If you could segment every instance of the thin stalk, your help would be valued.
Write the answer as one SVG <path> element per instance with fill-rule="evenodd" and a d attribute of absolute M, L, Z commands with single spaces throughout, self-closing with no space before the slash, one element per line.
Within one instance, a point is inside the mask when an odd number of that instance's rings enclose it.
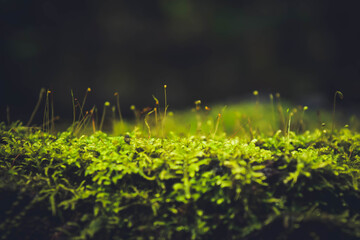
<path fill-rule="evenodd" d="M 48 90 L 47 97 L 46 97 L 47 113 L 46 118 L 47 122 L 46 126 L 47 125 L 46 127 L 48 132 L 50 131 L 50 121 L 51 123 L 50 118 L 50 96 L 51 92 L 52 91 Z"/>
<path fill-rule="evenodd" d="M 27 122 L 26 126 L 29 127 L 32 122 L 35 115 L 38 110 L 39 107 L 41 103 L 42 97 L 43 99 L 43 94 L 45 93 L 45 89 L 43 88 L 41 88 L 39 95 L 39 97 L 37 102 L 28 122 Z"/>
<path fill-rule="evenodd" d="M 86 91 L 83 101 L 81 105 L 81 107 L 79 104 L 80 110 L 79 118 L 78 120 L 80 120 L 80 118 L 84 116 L 83 111 L 84 106 L 87 98 L 88 93 L 91 92 L 91 88 L 88 88 Z"/>
<path fill-rule="evenodd" d="M 276 127 L 276 121 L 275 112 L 274 101 L 273 94 L 271 94 L 269 95 L 271 104 L 272 112 L 272 119 L 273 123 L 272 126 L 275 127 Z"/>
<path fill-rule="evenodd" d="M 74 132 L 76 136 L 79 132 L 80 132 L 84 125 L 85 127 L 86 123 L 90 116 L 89 112 L 87 111 L 84 116 L 78 123 L 76 128 Z"/>
<path fill-rule="evenodd" d="M 159 102 L 157 98 L 153 95 L 153 98 L 155 102 L 155 108 L 154 106 L 155 116 L 155 126 L 158 132 L 158 110 L 160 115 L 160 113 Z"/>
<path fill-rule="evenodd" d="M 113 131 L 114 131 L 116 122 L 116 118 L 115 120 L 116 117 L 115 116 L 116 114 L 115 113 L 116 109 L 115 111 L 116 107 L 114 106 L 112 106 L 111 110 L 112 108 L 112 119 Z"/>
<path fill-rule="evenodd" d="M 49 129 L 49 121 L 50 123 L 49 114 L 50 110 L 49 109 L 49 95 L 51 92 L 49 89 L 46 94 L 45 106 L 43 118 L 43 128 L 44 132 L 47 132 Z"/>
<path fill-rule="evenodd" d="M 119 96 L 118 92 L 115 92 L 114 95 L 116 97 L 116 101 L 117 109 L 119 115 L 119 119 L 122 125 L 123 123 L 123 118 L 121 113 L 120 104 Z"/>
<path fill-rule="evenodd" d="M 49 125 L 53 123 L 51 122 L 54 122 L 60 119 L 60 117 L 58 116 L 57 116 L 53 117 L 53 118 L 48 120 L 48 121 L 43 124 L 45 125 Z"/>
<path fill-rule="evenodd" d="M 50 132 L 53 133 L 54 133 L 55 128 L 54 121 L 55 123 L 54 118 L 54 104 L 53 97 L 53 93 L 51 93 L 51 120 L 52 118 L 51 123 Z"/>
<path fill-rule="evenodd" d="M 130 108 L 131 111 L 133 111 L 136 123 L 136 125 L 138 125 L 140 121 L 140 118 L 138 113 L 136 109 L 136 106 L 135 105 L 131 105 Z"/>
<path fill-rule="evenodd" d="M 213 134 L 213 138 L 215 138 L 218 128 L 220 121 L 221 115 L 222 114 L 218 113 L 217 120 L 214 132 Z"/>
<path fill-rule="evenodd" d="M 162 121 L 162 134 L 164 138 L 164 131 L 166 116 L 168 106 L 167 103 L 167 85 L 164 85 L 164 98 L 165 102 L 164 111 L 164 115 Z"/>
<path fill-rule="evenodd" d="M 157 129 L 158 123 L 157 110 L 156 106 L 154 109 L 155 113 L 155 125 Z"/>
<path fill-rule="evenodd" d="M 148 137 L 150 140 L 151 136 L 151 130 L 150 125 L 149 125 L 147 120 L 150 115 L 151 114 L 156 110 L 153 110 L 148 113 L 146 115 L 144 119 L 145 124 L 148 130 Z"/>
<path fill-rule="evenodd" d="M 195 104 L 196 117 L 197 123 L 197 133 L 200 133 L 201 131 L 202 125 L 202 121 L 201 116 L 199 112 L 201 109 L 201 100 L 197 100 L 194 102 Z"/>
<path fill-rule="evenodd" d="M 253 94 L 256 98 L 256 109 L 258 109 L 259 103 L 260 102 L 259 99 L 259 93 L 256 89 L 255 91 L 254 89 Z"/>
<path fill-rule="evenodd" d="M 277 103 L 277 108 L 278 112 L 281 125 L 281 127 L 280 127 L 283 132 L 284 136 L 286 133 L 286 126 L 285 119 L 283 111 L 283 108 L 281 104 L 280 98 L 280 94 L 278 93 L 276 93 Z"/>
<path fill-rule="evenodd" d="M 304 106 L 302 109 L 301 116 L 299 122 L 299 127 L 298 132 L 303 132 L 305 128 L 304 120 L 305 112 L 307 109 L 308 111 L 308 106 Z"/>
<path fill-rule="evenodd" d="M 105 117 L 106 112 L 106 108 L 110 106 L 110 103 L 109 102 L 105 102 L 103 110 L 103 112 L 100 124 L 99 130 L 102 131 L 102 129 Z"/>
<path fill-rule="evenodd" d="M 336 100 L 336 96 L 338 95 L 341 100 L 343 99 L 343 95 L 340 91 L 336 91 L 334 95 L 333 106 L 332 121 L 332 125 L 331 132 L 333 132 L 335 128 L 335 116 Z"/>
<path fill-rule="evenodd" d="M 73 128 L 73 132 L 75 127 L 76 112 L 75 103 L 73 91 L 71 88 L 72 103 L 73 109 L 73 122 L 72 124 Z"/>
<path fill-rule="evenodd" d="M 95 117 L 95 126 L 99 126 L 99 117 L 98 108 L 94 107 Z"/>
<path fill-rule="evenodd" d="M 287 133 L 287 151 L 289 150 L 290 140 L 290 132 L 291 120 L 292 115 L 293 117 L 293 112 L 289 112 L 289 108 L 288 110 L 289 114 L 288 124 Z"/>
<path fill-rule="evenodd" d="M 164 114 L 164 118 L 166 117 L 167 107 L 168 109 L 167 100 L 167 93 L 166 88 L 167 90 L 167 85 L 164 85 L 164 95 L 165 101 Z"/>
<path fill-rule="evenodd" d="M 93 109 L 89 112 L 91 112 L 92 124 L 93 133 L 97 132 L 96 131 L 95 119 L 94 112 L 94 106 Z"/>

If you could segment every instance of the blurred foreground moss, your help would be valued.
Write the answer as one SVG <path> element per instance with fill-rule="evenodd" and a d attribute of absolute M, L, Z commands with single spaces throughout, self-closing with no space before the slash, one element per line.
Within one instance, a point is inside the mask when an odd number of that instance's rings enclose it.
<path fill-rule="evenodd" d="M 140 118 L 136 126 L 121 122 L 114 124 L 114 131 L 111 135 L 98 131 L 87 135 L 75 134 L 73 128 L 54 134 L 22 126 L 19 122 L 10 126 L 0 123 L 0 239 L 323 239 L 360 239 L 360 193 L 359 188 L 360 170 L 360 134 L 348 128 L 336 128 L 333 132 L 321 124 L 312 113 L 304 115 L 302 106 L 288 111 L 258 104 L 252 104 L 237 111 L 237 106 L 222 107 L 178 114 L 169 112 L 164 125 L 154 116 L 155 112 L 147 118 Z"/>

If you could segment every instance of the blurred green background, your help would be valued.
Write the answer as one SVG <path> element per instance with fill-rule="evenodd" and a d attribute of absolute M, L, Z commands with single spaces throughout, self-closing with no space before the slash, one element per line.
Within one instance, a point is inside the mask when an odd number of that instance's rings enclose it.
<path fill-rule="evenodd" d="M 256 0 L 250 1 L 236 1 L 144 0 L 132 1 L 0 0 L 0 60 L 0 98 L 1 102 L 0 117 L 3 121 L 6 117 L 6 106 L 10 107 L 11 118 L 27 120 L 35 106 L 41 86 L 54 91 L 54 106 L 56 114 L 65 119 L 71 118 L 72 110 L 70 89 L 74 90 L 76 98 L 82 99 L 88 86 L 93 88 L 85 107 L 89 108 L 93 105 L 102 106 L 104 101 L 113 100 L 114 91 L 119 93 L 124 116 L 132 116 L 128 106 L 132 104 L 142 107 L 153 106 L 152 94 L 162 99 L 163 84 L 168 84 L 168 101 L 171 109 L 192 106 L 195 99 L 201 99 L 205 103 L 237 101 L 248 97 L 256 89 L 267 98 L 268 93 L 280 92 L 282 97 L 294 102 L 317 107 L 330 107 L 335 89 L 344 92 L 343 108 L 357 109 L 360 101 L 360 54 L 359 1 L 331 1 L 327 0 L 281 1 Z"/>

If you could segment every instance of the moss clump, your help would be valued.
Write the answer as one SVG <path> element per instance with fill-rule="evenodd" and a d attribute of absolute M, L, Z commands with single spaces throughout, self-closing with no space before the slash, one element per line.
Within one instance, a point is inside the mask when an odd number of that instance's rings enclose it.
<path fill-rule="evenodd" d="M 102 132 L 75 137 L 71 129 L 54 135 L 41 131 L 32 131 L 18 123 L 8 126 L 0 123 L 0 225 L 1 239 L 220 239 L 358 239 L 360 235 L 359 203 L 360 134 L 346 128 L 333 131 L 316 130 L 296 133 L 290 130 L 287 134 L 273 131 L 273 127 L 269 125 L 269 134 L 263 134 L 259 127 L 253 126 L 253 138 L 250 138 L 249 127 L 243 129 L 245 137 L 240 134 L 226 137 L 226 128 L 223 124 L 220 133 L 215 135 L 211 129 L 207 135 L 202 132 L 185 135 L 169 130 L 172 117 L 167 115 L 166 138 L 149 137 L 136 128 L 125 136 L 110 136 Z"/>
<path fill-rule="evenodd" d="M 112 136 L 100 131 L 108 128 L 105 108 L 112 105 L 108 101 L 104 106 L 99 124 L 96 106 L 86 112 L 84 106 L 87 94 L 92 90 L 87 90 L 82 104 L 75 104 L 73 93 L 73 124 L 68 130 L 55 133 L 53 106 L 46 100 L 42 130 L 23 125 L 19 122 L 8 125 L 0 123 L 0 239 L 226 239 L 360 239 L 359 203 L 360 135 L 355 128 L 359 126 L 354 118 L 350 121 L 351 125 L 341 129 L 335 127 L 336 114 L 317 114 L 301 106 L 292 108 L 281 103 L 279 93 L 275 98 L 270 94 L 270 104 L 260 103 L 258 92 L 253 92 L 257 102 L 225 107 L 203 107 L 200 100 L 196 101 L 193 111 L 174 113 L 168 110 L 165 84 L 164 89 L 165 108 L 160 107 L 159 100 L 154 96 L 155 106 L 140 110 L 132 106 L 136 123 L 125 122 L 120 111 L 119 95 L 115 93 L 116 103 L 112 108 Z"/>

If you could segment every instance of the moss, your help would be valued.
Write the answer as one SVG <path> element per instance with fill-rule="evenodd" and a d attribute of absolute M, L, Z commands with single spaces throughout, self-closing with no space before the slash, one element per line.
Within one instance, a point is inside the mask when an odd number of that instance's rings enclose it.
<path fill-rule="evenodd" d="M 215 107 L 202 110 L 199 102 L 193 112 L 167 114 L 165 123 L 161 117 L 166 115 L 159 111 L 157 116 L 148 115 L 146 128 L 140 121 L 134 125 L 120 121 L 114 125 L 114 133 L 108 134 L 99 131 L 83 136 L 80 130 L 75 133 L 72 127 L 56 134 L 25 127 L 19 122 L 8 126 L 0 122 L 0 230 L 2 239 L 165 239 L 333 239 L 356 239 L 360 237 L 359 203 L 360 197 L 359 186 L 360 134 L 347 128 L 330 130 L 321 128 L 311 112 L 307 113 L 292 110 L 284 133 L 281 117 L 265 104 L 260 104 L 258 97 L 256 105 L 230 106 L 226 108 Z M 90 129 L 96 128 L 89 121 Z"/>

